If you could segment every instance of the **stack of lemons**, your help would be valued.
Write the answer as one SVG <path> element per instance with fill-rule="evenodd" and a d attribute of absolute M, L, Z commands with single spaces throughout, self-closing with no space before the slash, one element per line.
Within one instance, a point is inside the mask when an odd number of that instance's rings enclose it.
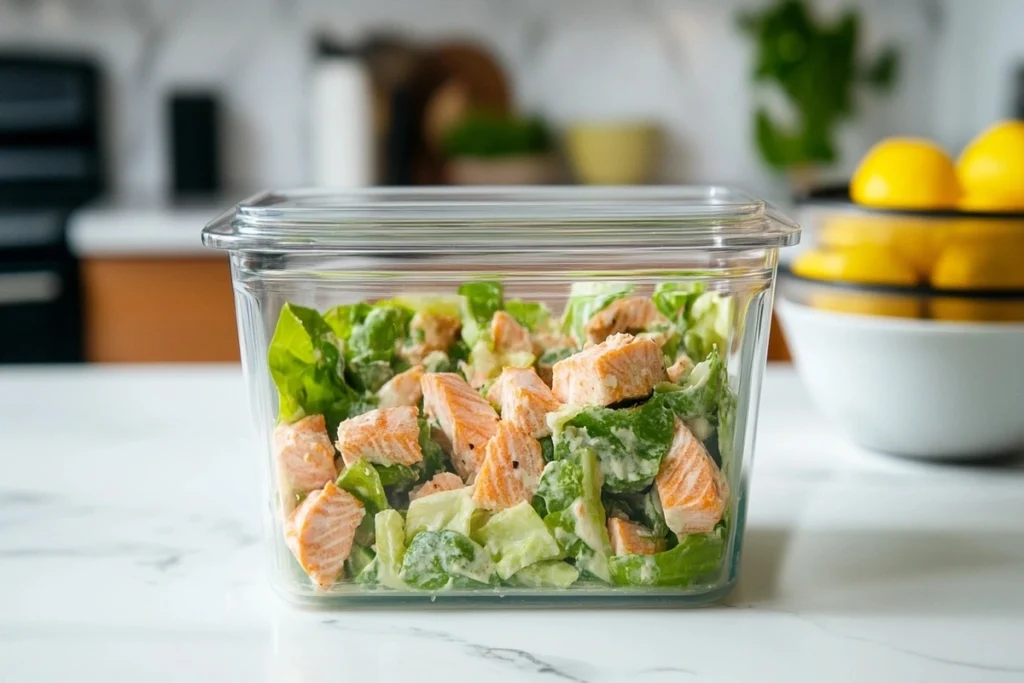
<path fill-rule="evenodd" d="M 812 279 L 911 288 L 926 284 L 937 290 L 1024 290 L 1024 219 L 990 214 L 1024 213 L 1024 121 L 1001 121 L 980 134 L 964 149 L 956 163 L 937 145 L 924 139 L 890 138 L 875 145 L 864 157 L 851 180 L 850 195 L 854 203 L 884 212 L 844 211 L 829 213 L 820 230 L 818 248 L 803 253 L 793 266 L 795 274 Z M 931 297 L 929 301 L 915 293 L 906 296 L 835 293 L 815 295 L 812 305 L 844 311 L 903 317 L 931 317 L 958 320 L 1024 320 L 1024 303 L 944 296 Z"/>

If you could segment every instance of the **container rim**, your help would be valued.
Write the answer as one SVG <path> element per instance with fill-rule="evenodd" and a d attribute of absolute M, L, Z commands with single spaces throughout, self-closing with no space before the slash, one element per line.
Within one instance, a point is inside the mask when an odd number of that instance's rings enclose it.
<path fill-rule="evenodd" d="M 572 186 L 543 187 L 479 187 L 375 188 L 336 190 L 320 188 L 262 192 L 244 200 L 209 223 L 202 232 L 203 244 L 211 248 L 260 252 L 319 251 L 363 253 L 555 250 L 584 250 L 628 247 L 713 249 L 785 247 L 799 242 L 800 228 L 777 209 L 742 192 L 719 186 L 588 187 Z"/>

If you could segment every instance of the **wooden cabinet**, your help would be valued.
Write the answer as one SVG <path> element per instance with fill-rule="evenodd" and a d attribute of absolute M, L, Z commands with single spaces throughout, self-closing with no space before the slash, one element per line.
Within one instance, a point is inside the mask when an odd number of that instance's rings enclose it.
<path fill-rule="evenodd" d="M 119 256 L 87 258 L 82 261 L 86 359 L 93 362 L 179 362 L 238 361 L 239 353 L 233 298 L 228 260 L 223 257 L 186 257 L 144 258 Z"/>

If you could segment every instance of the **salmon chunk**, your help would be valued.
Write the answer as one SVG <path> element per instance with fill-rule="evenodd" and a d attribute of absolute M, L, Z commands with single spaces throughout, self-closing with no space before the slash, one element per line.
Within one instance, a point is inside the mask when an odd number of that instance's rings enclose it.
<path fill-rule="evenodd" d="M 378 404 L 380 408 L 388 408 L 404 406 L 416 406 L 422 398 L 422 391 L 420 385 L 420 381 L 424 373 L 424 366 L 416 365 L 411 368 L 396 375 L 384 384 L 377 393 L 378 397 Z"/>
<path fill-rule="evenodd" d="M 459 375 L 452 373 L 426 373 L 421 380 L 425 414 L 437 422 L 444 437 L 445 444 L 458 474 L 467 482 L 471 482 L 479 470 L 484 458 L 485 446 L 496 431 L 499 418 L 489 402 L 475 390 Z"/>
<path fill-rule="evenodd" d="M 694 364 L 692 360 L 684 354 L 679 357 L 667 370 L 668 377 L 670 382 L 677 383 L 686 378 L 694 368 Z"/>
<path fill-rule="evenodd" d="M 552 371 L 553 377 L 552 387 L 554 396 L 563 403 L 574 405 L 593 405 L 606 406 L 628 399 L 643 398 L 651 393 L 655 385 L 667 378 L 660 348 L 653 340 L 636 338 L 628 334 L 616 334 L 607 339 L 555 364 Z"/>
<path fill-rule="evenodd" d="M 653 537 L 651 531 L 645 527 L 627 520 L 612 517 L 607 520 L 607 526 L 612 550 L 615 555 L 649 555 L 657 553 L 664 549 L 664 540 Z"/>
<path fill-rule="evenodd" d="M 728 485 L 719 469 L 704 447 L 683 422 L 677 419 L 675 423 L 675 435 L 669 451 L 662 462 L 655 483 L 668 527 L 677 534 L 710 532 L 721 518 L 726 507 L 728 496 Z"/>
<path fill-rule="evenodd" d="M 490 329 L 495 349 L 504 352 L 532 352 L 533 344 L 528 330 L 518 323 L 516 319 L 505 311 L 497 311 L 492 318 Z"/>
<path fill-rule="evenodd" d="M 453 344 L 461 329 L 461 320 L 457 317 L 425 312 L 416 312 L 410 322 L 410 333 L 415 344 L 399 349 L 399 355 L 410 364 L 419 364 L 431 353 L 435 351 L 445 351 Z"/>
<path fill-rule="evenodd" d="M 653 324 L 669 322 L 659 311 L 651 299 L 644 297 L 628 297 L 615 301 L 597 313 L 586 323 L 585 330 L 589 342 L 600 343 L 612 335 L 625 332 L 637 332 L 645 330 Z"/>
<path fill-rule="evenodd" d="M 419 442 L 418 410 L 414 405 L 373 410 L 344 421 L 339 425 L 337 447 L 346 465 L 350 465 L 363 457 L 369 462 L 384 465 L 399 464 L 407 466 L 422 461 L 422 452 Z"/>
<path fill-rule="evenodd" d="M 499 423 L 496 434 L 487 444 L 485 458 L 474 483 L 473 500 L 480 507 L 487 510 L 500 510 L 515 506 L 523 501 L 530 501 L 536 491 L 545 464 L 539 442 L 528 433 L 503 420 Z"/>
<path fill-rule="evenodd" d="M 456 474 L 449 472 L 442 472 L 437 474 L 431 479 L 422 485 L 412 490 L 409 496 L 410 502 L 414 500 L 428 496 L 435 493 L 463 488 L 464 484 L 461 478 Z"/>
<path fill-rule="evenodd" d="M 547 413 L 558 410 L 561 406 L 548 387 L 532 368 L 520 368 L 506 367 L 488 391 L 487 398 L 493 404 L 500 406 L 501 420 L 507 421 L 536 438 L 540 438 L 552 434 L 546 420 Z"/>
<path fill-rule="evenodd" d="M 300 565 L 319 589 L 327 589 L 333 584 L 340 574 L 351 551 L 356 530 L 366 513 L 361 502 L 347 491 L 337 488 L 333 482 L 328 482 L 322 489 L 311 492 L 285 521 L 285 541 Z"/>
<path fill-rule="evenodd" d="M 334 480 L 337 476 L 334 459 L 335 451 L 327 432 L 324 415 L 310 415 L 290 425 L 282 424 L 275 428 L 273 435 L 273 445 L 277 463 L 281 486 L 286 498 L 295 493 L 302 493 L 322 487 L 326 483 Z"/>

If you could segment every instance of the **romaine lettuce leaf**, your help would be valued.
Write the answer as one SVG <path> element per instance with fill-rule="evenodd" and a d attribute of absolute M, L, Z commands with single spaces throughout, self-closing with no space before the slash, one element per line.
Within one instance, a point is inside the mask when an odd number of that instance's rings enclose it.
<path fill-rule="evenodd" d="M 402 564 L 401 577 L 404 582 L 415 588 L 426 590 L 440 590 L 452 587 L 461 579 L 470 584 L 489 584 L 494 573 L 494 566 L 487 552 L 465 535 L 450 530 L 421 532 L 413 538 L 405 552 Z"/>
<path fill-rule="evenodd" d="M 666 282 L 657 284 L 651 298 L 659 312 L 670 320 L 679 321 L 686 315 L 693 303 L 706 289 L 706 285 L 702 282 L 685 283 L 675 282 Z"/>
<path fill-rule="evenodd" d="M 714 292 L 706 292 L 694 300 L 687 314 L 688 325 L 683 337 L 686 352 L 695 360 L 707 358 L 713 349 L 717 349 L 720 355 L 728 354 L 728 345 L 732 325 L 733 309 L 732 297 Z"/>
<path fill-rule="evenodd" d="M 658 472 L 663 457 L 670 447 L 674 432 L 673 414 L 661 402 L 649 401 L 641 406 L 624 409 L 589 407 L 581 410 L 562 424 L 553 434 L 555 459 L 567 459 L 584 450 L 592 450 L 600 461 L 605 487 L 612 492 L 637 492 L 649 486 Z"/>
<path fill-rule="evenodd" d="M 562 589 L 570 587 L 579 577 L 579 571 L 573 566 L 565 562 L 556 560 L 547 560 L 530 565 L 520 570 L 510 577 L 507 582 L 508 585 L 530 588 L 558 588 Z"/>
<path fill-rule="evenodd" d="M 374 518 L 375 525 L 376 579 L 380 584 L 393 589 L 402 589 L 407 588 L 401 576 L 401 570 L 406 552 L 405 541 L 404 522 L 401 515 L 398 511 L 389 509 L 377 513 Z"/>
<path fill-rule="evenodd" d="M 459 287 L 458 294 L 462 296 L 462 335 L 463 339 L 469 347 L 473 347 L 480 339 L 488 334 L 490 322 L 495 312 L 502 309 L 504 304 L 503 293 L 503 285 L 496 281 L 467 282 Z"/>
<path fill-rule="evenodd" d="M 548 462 L 542 473 L 535 496 L 543 505 L 542 509 L 544 513 L 559 512 L 568 508 L 578 498 L 583 497 L 583 477 L 582 466 L 577 459 L 564 459 Z"/>
<path fill-rule="evenodd" d="M 723 530 L 719 530 L 708 534 L 690 534 L 683 537 L 675 548 L 651 555 L 634 555 L 614 556 L 608 559 L 611 577 L 618 585 L 641 586 L 686 586 L 718 569 L 721 563 L 725 544 Z"/>
<path fill-rule="evenodd" d="M 350 384 L 357 390 L 369 393 L 375 393 L 390 379 L 394 376 L 395 372 L 391 364 L 383 360 L 370 360 L 364 357 L 356 357 L 348 362 L 345 375 Z"/>
<path fill-rule="evenodd" d="M 377 471 L 372 464 L 361 458 L 346 467 L 339 475 L 336 483 L 337 487 L 349 492 L 363 503 L 368 517 L 373 517 L 377 512 L 389 508 L 383 485 Z"/>
<path fill-rule="evenodd" d="M 707 419 L 712 425 L 717 424 L 717 411 L 723 395 L 728 391 L 728 376 L 726 366 L 716 347 L 712 347 L 707 359 L 695 366 L 682 386 L 668 383 L 658 384 L 655 389 L 655 394 L 649 404 L 661 404 L 686 422 L 700 417 Z"/>
<path fill-rule="evenodd" d="M 440 492 L 414 500 L 410 503 L 406 515 L 406 537 L 409 542 L 418 534 L 425 531 L 451 530 L 467 536 L 471 536 L 475 519 L 481 511 L 477 507 L 472 498 L 473 488 L 466 487 L 454 490 Z"/>
<path fill-rule="evenodd" d="M 284 422 L 291 422 L 307 415 L 324 414 L 330 434 L 335 434 L 339 422 L 367 409 L 366 404 L 344 380 L 345 363 L 333 331 L 316 310 L 286 303 L 282 309 L 268 351 L 268 364 L 271 376 L 279 392 L 279 419 Z"/>
<path fill-rule="evenodd" d="M 425 294 L 421 295 L 411 294 L 402 294 L 385 301 L 379 301 L 376 305 L 393 305 L 402 307 L 414 312 L 420 312 L 433 315 L 458 318 L 461 313 L 462 296 L 457 295 L 435 294 Z"/>
<path fill-rule="evenodd" d="M 586 340 L 585 328 L 590 319 L 596 314 L 618 299 L 625 297 L 633 291 L 633 287 L 627 283 L 621 282 L 576 282 L 572 284 L 569 298 L 562 318 L 562 333 L 572 337 L 581 346 Z"/>
<path fill-rule="evenodd" d="M 361 545 L 356 544 L 352 548 L 351 552 L 345 563 L 345 571 L 347 576 L 352 579 L 356 579 L 375 559 L 375 554 L 369 549 Z"/>
<path fill-rule="evenodd" d="M 577 454 L 580 479 L 576 485 L 583 493 L 566 508 L 546 515 L 544 522 L 564 553 L 573 559 L 580 571 L 604 581 L 611 581 L 608 569 L 608 556 L 611 551 L 606 525 L 605 512 L 600 499 L 602 485 L 601 470 L 596 455 L 588 450 Z M 566 476 L 576 470 L 564 470 Z"/>
<path fill-rule="evenodd" d="M 530 505 L 524 501 L 516 506 L 497 512 L 473 534 L 472 538 L 484 546 L 494 561 L 497 574 L 502 580 L 506 580 L 515 573 L 527 566 L 539 561 L 562 557 L 561 550 L 542 519 Z"/>
<path fill-rule="evenodd" d="M 513 299 L 505 302 L 504 309 L 515 318 L 517 322 L 525 327 L 532 332 L 544 328 L 548 323 L 550 316 L 550 311 L 543 303 L 537 302 L 528 302 L 517 299 Z"/>

